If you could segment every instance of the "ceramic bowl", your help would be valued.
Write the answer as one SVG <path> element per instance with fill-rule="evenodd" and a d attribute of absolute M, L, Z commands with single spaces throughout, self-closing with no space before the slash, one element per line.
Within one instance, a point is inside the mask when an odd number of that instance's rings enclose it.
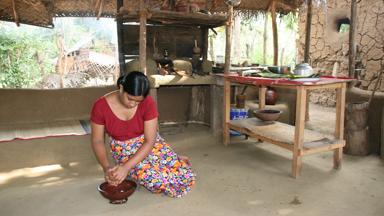
<path fill-rule="evenodd" d="M 278 110 L 268 109 L 262 109 L 260 110 L 255 110 L 254 113 L 256 117 L 263 121 L 276 121 L 280 116 L 282 112 L 283 111 Z"/>
<path fill-rule="evenodd" d="M 128 180 L 124 180 L 123 182 L 116 186 L 111 185 L 106 182 L 101 183 L 98 187 L 98 191 L 106 198 L 110 200 L 110 203 L 115 204 L 120 204 L 125 203 L 128 199 L 128 197 L 132 195 L 134 192 L 137 186 L 137 184 L 133 181 Z"/>

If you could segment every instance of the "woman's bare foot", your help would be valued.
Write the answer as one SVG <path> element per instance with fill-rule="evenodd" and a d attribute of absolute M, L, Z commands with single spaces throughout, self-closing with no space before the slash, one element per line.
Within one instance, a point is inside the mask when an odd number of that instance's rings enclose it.
<path fill-rule="evenodd" d="M 179 155 L 179 157 L 178 155 L 179 159 L 184 161 L 189 165 L 191 166 L 192 165 L 188 157 L 187 156 Z"/>

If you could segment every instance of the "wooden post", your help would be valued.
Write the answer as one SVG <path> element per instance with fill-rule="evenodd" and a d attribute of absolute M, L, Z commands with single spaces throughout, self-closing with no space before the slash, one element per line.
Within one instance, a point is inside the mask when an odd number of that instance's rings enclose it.
<path fill-rule="evenodd" d="M 140 52 L 140 56 L 139 58 L 141 73 L 142 71 L 145 75 L 146 73 L 146 33 L 147 15 L 146 11 L 145 6 L 144 0 L 140 0 L 140 29 L 139 40 Z"/>
<path fill-rule="evenodd" d="M 276 15 L 276 9 L 275 0 L 273 0 L 271 4 L 271 8 L 270 13 L 271 11 L 272 22 L 273 38 L 274 56 L 273 64 L 276 65 L 278 65 L 278 34 L 277 30 Z"/>
<path fill-rule="evenodd" d="M 268 27 L 267 29 L 268 23 L 268 15 L 266 12 L 265 17 L 264 27 L 263 40 L 263 62 L 264 66 L 266 64 L 267 48 L 267 39 Z"/>
<path fill-rule="evenodd" d="M 304 62 L 309 63 L 310 53 L 311 34 L 312 14 L 312 0 L 307 0 L 307 16 L 306 25 L 305 40 L 304 57 Z"/>
<path fill-rule="evenodd" d="M 118 48 L 119 63 L 120 75 L 123 75 L 125 72 L 125 59 L 123 49 L 124 40 L 123 31 L 123 24 L 121 19 L 120 19 L 118 15 L 116 20 L 117 30 Z M 117 14 L 119 14 L 119 10 L 123 5 L 123 0 L 117 0 Z"/>
<path fill-rule="evenodd" d="M 294 141 L 293 152 L 292 171 L 292 175 L 295 179 L 299 176 L 301 168 L 302 163 L 300 153 L 302 151 L 303 147 L 304 134 L 305 120 L 305 113 L 307 96 L 306 92 L 306 88 L 303 86 L 299 86 L 298 89 L 296 103 L 296 113 L 295 130 Z"/>
<path fill-rule="evenodd" d="M 307 14 L 306 27 L 305 40 L 304 57 L 304 61 L 305 63 L 309 63 L 310 59 L 310 53 L 311 37 L 311 33 L 312 15 L 312 0 L 307 0 Z M 306 105 L 305 121 L 309 121 L 309 100 L 307 100 Z M 309 98 L 309 91 L 307 91 L 307 98 Z"/>
<path fill-rule="evenodd" d="M 264 109 L 266 105 L 266 100 L 265 102 L 266 98 L 265 100 L 266 96 L 266 92 L 267 88 L 266 86 L 259 86 L 259 109 Z"/>
<path fill-rule="evenodd" d="M 349 39 L 349 77 L 353 77 L 357 78 L 355 72 L 355 66 L 356 46 L 356 37 L 357 11 L 357 5 L 356 0 L 352 0 L 351 3 L 351 18 L 350 22 Z"/>
<path fill-rule="evenodd" d="M 342 83 L 342 86 L 336 90 L 336 115 L 335 134 L 335 138 L 342 140 L 344 139 L 344 124 L 345 110 L 346 90 L 346 83 Z M 343 150 L 343 148 L 338 148 L 334 150 L 334 168 L 338 170 L 341 166 L 341 162 Z"/>
<path fill-rule="evenodd" d="M 233 6 L 228 6 L 228 16 L 226 26 L 226 43 L 225 56 L 225 60 L 224 73 L 228 74 L 230 70 L 231 58 L 231 46 L 233 21 Z"/>
<path fill-rule="evenodd" d="M 202 47 L 203 61 L 206 61 L 208 56 L 208 38 L 209 32 L 208 28 L 202 28 Z"/>
<path fill-rule="evenodd" d="M 225 77 L 224 79 L 224 97 L 223 104 L 224 108 L 223 115 L 223 142 L 224 146 L 226 146 L 228 145 L 230 140 L 229 133 L 229 127 L 228 123 L 230 122 L 230 92 L 231 94 L 230 85 L 230 81 L 228 81 Z"/>

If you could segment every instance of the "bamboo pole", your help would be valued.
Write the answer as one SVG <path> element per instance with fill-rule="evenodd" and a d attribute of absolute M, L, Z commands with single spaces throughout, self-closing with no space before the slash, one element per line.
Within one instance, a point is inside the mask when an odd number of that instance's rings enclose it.
<path fill-rule="evenodd" d="M 276 65 L 278 65 L 278 34 L 277 30 L 276 13 L 276 9 L 275 0 L 274 0 L 271 2 L 270 13 L 271 11 L 272 22 L 273 38 L 274 56 L 273 64 Z"/>
<path fill-rule="evenodd" d="M 233 6 L 228 6 L 228 16 L 226 26 L 226 45 L 225 56 L 225 60 L 224 73 L 228 74 L 230 69 L 231 51 L 232 30 L 233 24 Z"/>
<path fill-rule="evenodd" d="M 99 7 L 98 6 L 97 20 L 99 20 L 102 13 L 104 4 L 104 0 L 100 0 Z"/>
<path fill-rule="evenodd" d="M 312 15 L 312 0 L 307 0 L 307 14 L 306 27 L 305 40 L 304 57 L 304 61 L 305 63 L 309 63 L 310 59 L 310 53 L 311 37 L 311 33 Z M 309 100 L 307 100 L 306 103 L 306 107 L 305 120 L 308 121 L 309 121 Z M 310 91 L 307 91 L 307 98 L 309 98 L 309 95 Z"/>
<path fill-rule="evenodd" d="M 263 62 L 264 66 L 266 64 L 267 48 L 267 39 L 268 27 L 267 29 L 268 23 L 268 14 L 265 14 L 264 28 L 263 39 Z"/>
<path fill-rule="evenodd" d="M 312 15 L 312 0 L 307 0 L 307 14 L 306 27 L 305 40 L 304 57 L 304 62 L 309 63 L 310 55 L 310 45 L 311 33 Z"/>
<path fill-rule="evenodd" d="M 146 30 L 147 18 L 147 13 L 146 13 L 144 0 L 140 0 L 140 34 L 139 38 L 140 54 L 139 60 L 140 64 L 140 68 L 143 73 L 146 74 L 146 34 L 147 28 Z"/>
<path fill-rule="evenodd" d="M 121 19 L 119 18 L 116 19 L 117 30 L 118 48 L 119 66 L 120 71 L 120 75 L 123 75 L 125 72 L 125 59 L 123 51 L 123 43 L 124 45 L 123 38 L 124 40 L 123 31 L 123 24 Z M 119 14 L 119 11 L 120 9 L 123 5 L 123 0 L 117 0 L 117 14 Z"/>
<path fill-rule="evenodd" d="M 350 22 L 349 39 L 349 77 L 353 77 L 357 78 L 356 74 L 355 73 L 355 68 L 356 44 L 356 29 L 357 9 L 357 5 L 356 0 L 352 0 L 351 3 L 351 18 Z"/>
<path fill-rule="evenodd" d="M 14 18 L 15 22 L 18 27 L 20 26 L 20 23 L 18 14 L 16 10 L 16 5 L 15 0 L 12 0 L 12 6 Z"/>

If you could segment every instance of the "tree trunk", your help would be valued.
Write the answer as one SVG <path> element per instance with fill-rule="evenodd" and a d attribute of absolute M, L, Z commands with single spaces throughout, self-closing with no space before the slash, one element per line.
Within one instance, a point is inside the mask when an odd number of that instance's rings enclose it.
<path fill-rule="evenodd" d="M 360 102 L 358 103 L 351 103 L 346 106 L 346 110 L 345 132 L 346 145 L 344 149 L 344 153 L 352 155 L 357 155 L 361 156 L 368 155 L 369 153 L 368 130 L 368 114 L 369 102 Z"/>
<path fill-rule="evenodd" d="M 311 33 L 312 15 L 312 0 L 308 0 L 307 5 L 307 17 L 306 24 L 305 41 L 304 57 L 304 61 L 305 63 L 309 63 L 310 55 L 310 45 Z"/>
<path fill-rule="evenodd" d="M 273 65 L 278 65 L 278 36 L 277 27 L 276 16 L 276 12 L 275 1 L 272 1 L 271 12 L 272 22 L 273 38 L 274 56 L 273 61 Z"/>
<path fill-rule="evenodd" d="M 266 53 L 267 45 L 267 39 L 268 27 L 267 29 L 268 25 L 268 14 L 265 14 L 264 30 L 263 39 L 263 64 L 266 65 L 267 51 Z"/>
<path fill-rule="evenodd" d="M 355 65 L 356 59 L 355 61 L 356 51 L 356 31 L 357 5 L 356 0 L 352 0 L 351 3 L 351 18 L 350 22 L 349 39 L 349 77 L 353 77 L 357 78 L 357 76 L 355 74 Z"/>

